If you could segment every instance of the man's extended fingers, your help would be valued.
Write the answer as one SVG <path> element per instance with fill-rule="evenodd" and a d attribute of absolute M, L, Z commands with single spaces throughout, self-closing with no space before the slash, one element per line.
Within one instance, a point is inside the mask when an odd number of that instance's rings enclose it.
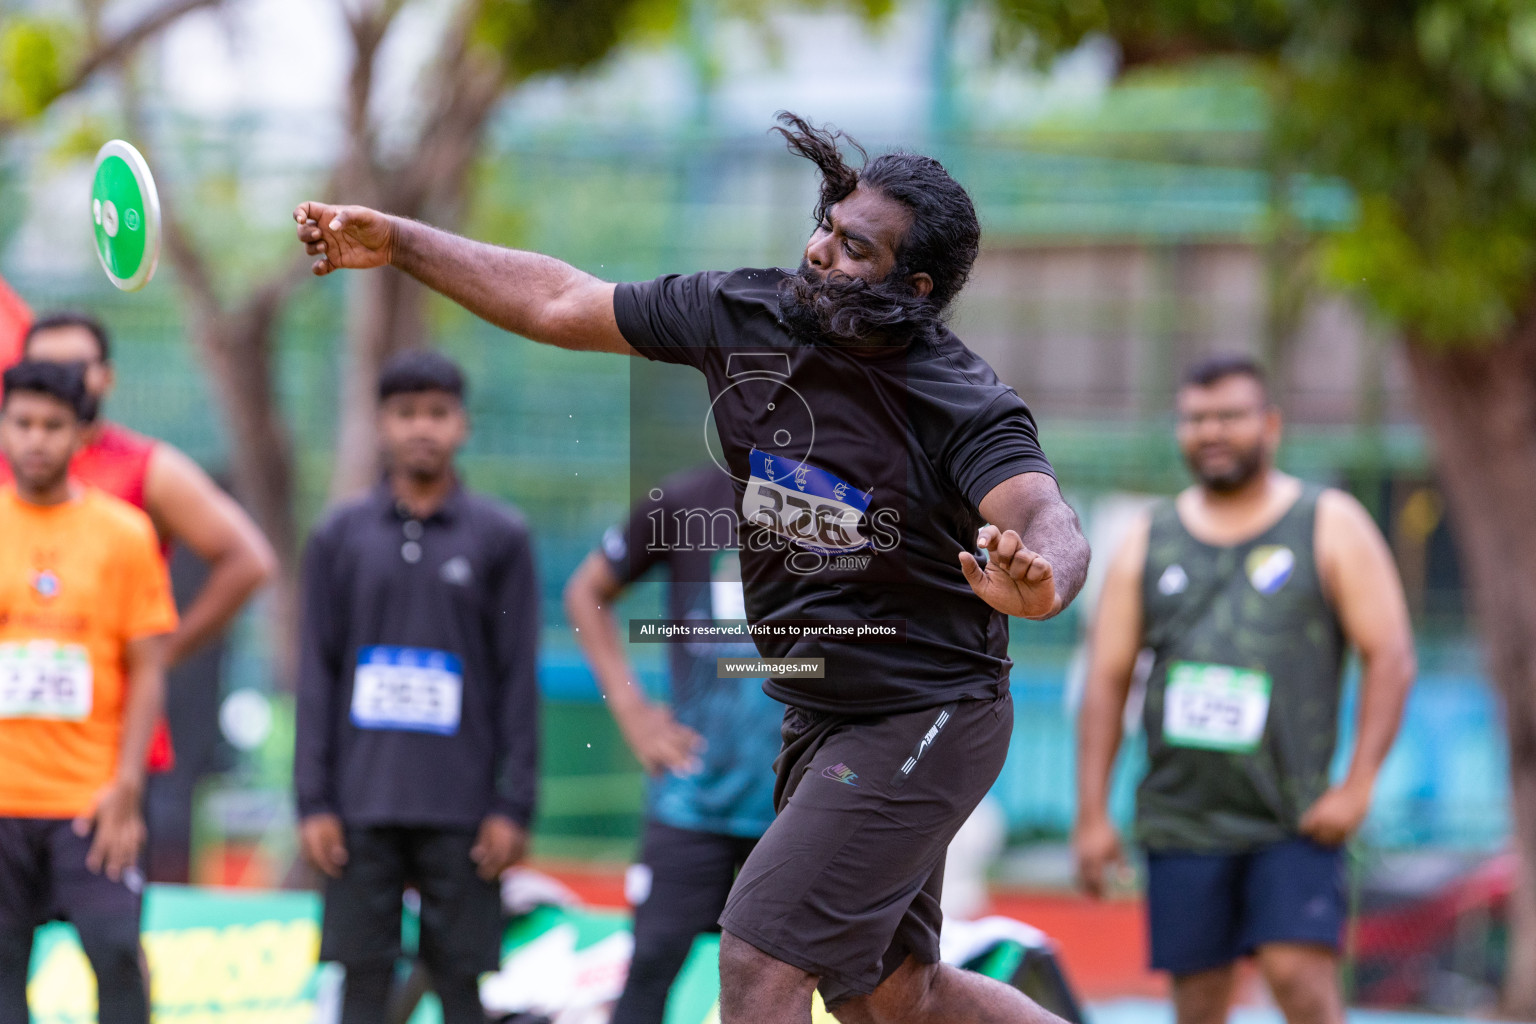
<path fill-rule="evenodd" d="M 1021 552 L 1028 554 L 1017 533 L 1011 530 L 1002 531 L 993 554 L 1002 570 L 1009 571 Z"/>
<path fill-rule="evenodd" d="M 1095 861 L 1086 860 L 1080 864 L 1078 873 L 1080 886 L 1087 895 L 1093 898 L 1098 898 L 1102 895 L 1103 887 L 1103 876 L 1102 865 Z"/>
<path fill-rule="evenodd" d="M 134 862 L 136 853 L 135 844 L 130 834 L 125 833 L 120 839 L 109 848 L 106 858 L 106 874 L 114 881 L 120 880 L 121 876 Z"/>
<path fill-rule="evenodd" d="M 985 578 L 985 572 L 972 554 L 962 551 L 959 556 L 962 572 L 968 582 L 974 589 L 982 586 Z"/>
<path fill-rule="evenodd" d="M 978 533 L 976 548 L 990 551 L 994 549 L 1002 532 L 996 526 L 989 524 L 983 526 Z"/>

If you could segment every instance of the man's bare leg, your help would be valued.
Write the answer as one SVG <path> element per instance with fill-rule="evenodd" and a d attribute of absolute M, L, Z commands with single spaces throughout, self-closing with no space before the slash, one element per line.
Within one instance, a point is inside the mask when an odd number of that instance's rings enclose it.
<path fill-rule="evenodd" d="M 871 994 L 852 999 L 835 1009 L 840 1024 L 984 1024 L 1063 1024 L 1062 1020 L 1005 983 L 946 964 L 922 964 L 910 957 Z"/>
<path fill-rule="evenodd" d="M 1273 943 L 1259 947 L 1257 958 L 1260 968 L 1288 1024 L 1343 1024 L 1344 1008 L 1337 953 L 1323 946 L 1285 943 Z"/>
<path fill-rule="evenodd" d="M 921 964 L 910 958 L 869 996 L 858 997 L 839 1006 L 834 1013 L 843 1024 L 1058 1024 L 1062 1021 L 1005 983 L 943 964 Z M 720 954 L 721 982 L 721 1024 L 807 1024 L 811 1019 L 811 1001 L 818 978 L 776 959 L 727 932 L 722 935 Z"/>
<path fill-rule="evenodd" d="M 726 931 L 722 934 L 719 955 L 721 985 L 720 1024 L 809 1024 L 812 1018 L 812 995 L 820 978 L 773 957 Z"/>
<path fill-rule="evenodd" d="M 1229 1014 L 1236 974 L 1235 965 L 1230 964 L 1222 967 L 1173 977 L 1172 992 L 1177 1024 L 1224 1024 Z"/>

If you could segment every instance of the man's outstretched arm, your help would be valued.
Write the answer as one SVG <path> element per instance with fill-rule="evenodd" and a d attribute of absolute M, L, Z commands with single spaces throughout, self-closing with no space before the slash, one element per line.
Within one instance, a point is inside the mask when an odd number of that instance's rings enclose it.
<path fill-rule="evenodd" d="M 636 355 L 618 328 L 613 307 L 614 286 L 552 257 L 477 242 L 413 221 L 361 207 L 306 202 L 294 212 L 299 240 L 316 260 L 311 270 L 320 276 L 341 268 L 362 269 L 393 265 L 492 324 L 535 341 L 574 350 Z"/>

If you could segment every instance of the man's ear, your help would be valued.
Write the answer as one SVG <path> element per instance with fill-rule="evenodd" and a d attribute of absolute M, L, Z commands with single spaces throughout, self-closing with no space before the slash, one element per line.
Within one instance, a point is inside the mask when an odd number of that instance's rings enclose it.
<path fill-rule="evenodd" d="M 907 280 L 915 295 L 921 298 L 929 296 L 933 289 L 933 280 L 927 272 L 918 272 L 909 276 Z"/>

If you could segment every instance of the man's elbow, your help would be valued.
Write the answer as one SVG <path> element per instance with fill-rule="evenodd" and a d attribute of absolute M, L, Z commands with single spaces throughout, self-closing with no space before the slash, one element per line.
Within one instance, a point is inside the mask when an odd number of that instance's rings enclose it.
<path fill-rule="evenodd" d="M 578 569 L 567 581 L 562 592 L 563 605 L 568 620 L 573 624 L 585 618 L 597 604 L 594 585 L 582 567 Z"/>
<path fill-rule="evenodd" d="M 232 550 L 233 562 L 245 595 L 248 596 L 274 581 L 278 574 L 280 566 L 275 550 L 260 532 L 255 532 Z"/>
<path fill-rule="evenodd" d="M 1417 656 L 1411 640 L 1405 639 L 1373 652 L 1364 659 L 1368 672 L 1396 691 L 1407 693 L 1417 675 Z"/>

